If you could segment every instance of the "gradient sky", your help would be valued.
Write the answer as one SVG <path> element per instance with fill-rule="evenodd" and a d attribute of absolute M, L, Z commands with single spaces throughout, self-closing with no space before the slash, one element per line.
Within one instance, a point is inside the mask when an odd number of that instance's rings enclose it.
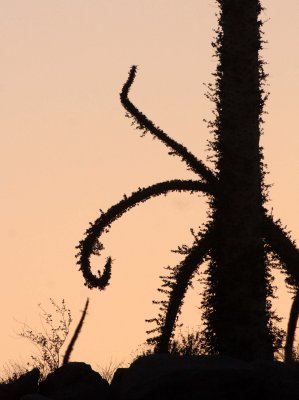
<path fill-rule="evenodd" d="M 100 208 L 104 210 L 134 190 L 165 179 L 194 177 L 177 158 L 169 157 L 163 145 L 147 136 L 142 139 L 130 124 L 119 102 L 119 92 L 133 63 L 140 67 L 130 96 L 137 106 L 174 138 L 183 143 L 201 159 L 206 160 L 209 131 L 203 120 L 212 118 L 213 105 L 206 99 L 204 83 L 214 82 L 212 75 L 216 65 L 211 44 L 217 22 L 215 15 L 217 8 L 214 0 L 0 0 L 0 45 L 2 58 L 0 79 L 1 185 L 1 295 L 2 312 L 0 336 L 2 365 L 11 360 L 24 364 L 35 350 L 31 345 L 16 335 L 22 328 L 18 320 L 40 330 L 38 302 L 51 312 L 49 297 L 59 301 L 64 297 L 76 323 L 88 295 L 91 301 L 88 316 L 72 357 L 96 366 L 127 359 L 146 338 L 145 330 L 151 327 L 143 321 L 156 315 L 157 307 L 150 303 L 156 298 L 163 267 L 178 262 L 178 257 L 169 251 L 182 244 L 192 244 L 191 228 L 197 229 L 205 221 L 207 209 L 204 198 L 195 195 L 179 194 L 154 199 L 131 211 L 113 225 L 111 231 L 104 239 L 105 250 L 98 263 L 100 269 L 106 256 L 111 255 L 115 260 L 110 286 L 103 292 L 87 290 L 76 265 L 75 248 L 91 221 L 97 218 Z M 299 56 L 299 0 L 263 1 L 265 10 L 262 14 L 266 43 L 263 52 L 271 95 L 267 105 L 262 143 L 268 168 L 267 183 L 271 183 L 269 209 L 291 230 L 293 239 L 299 238 L 298 196 L 299 148 L 298 130 Z M 200 285 L 195 284 L 184 305 L 182 319 L 186 326 L 199 326 Z M 274 305 L 282 316 L 286 316 L 290 298 L 279 279 L 279 299 Z"/>

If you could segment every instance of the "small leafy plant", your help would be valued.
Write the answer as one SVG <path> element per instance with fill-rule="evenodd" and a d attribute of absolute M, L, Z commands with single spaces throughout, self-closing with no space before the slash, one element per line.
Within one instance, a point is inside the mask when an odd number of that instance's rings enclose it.
<path fill-rule="evenodd" d="M 203 334 L 199 331 L 192 331 L 188 329 L 184 334 L 181 330 L 179 333 L 179 335 L 170 342 L 170 354 L 175 354 L 183 356 L 190 355 L 202 355 L 205 353 L 203 347 Z"/>
<path fill-rule="evenodd" d="M 18 335 L 31 341 L 39 351 L 36 355 L 31 356 L 31 361 L 24 366 L 15 362 L 11 362 L 6 364 L 3 369 L 5 378 L 0 379 L 0 382 L 12 382 L 28 371 L 33 368 L 38 368 L 40 372 L 40 380 L 44 380 L 49 373 L 54 371 L 59 367 L 69 362 L 70 357 L 82 328 L 86 317 L 89 304 L 89 299 L 87 299 L 80 320 L 77 325 L 73 335 L 62 358 L 61 350 L 64 345 L 69 334 L 72 319 L 70 310 L 66 305 L 64 298 L 59 306 L 51 297 L 50 300 L 56 314 L 55 319 L 52 313 L 47 312 L 40 304 L 38 306 L 41 311 L 40 317 L 42 326 L 42 332 L 34 331 L 27 323 L 22 323 L 24 329 Z"/>
<path fill-rule="evenodd" d="M 38 306 L 41 311 L 40 317 L 43 331 L 39 332 L 34 331 L 30 326 L 24 323 L 23 325 L 23 329 L 18 335 L 31 341 L 35 345 L 38 350 L 38 354 L 31 356 L 32 364 L 28 363 L 29 366 L 36 367 L 40 370 L 41 376 L 45 376 L 57 369 L 60 365 L 61 355 L 61 349 L 65 342 L 69 332 L 70 325 L 72 321 L 71 312 L 67 307 L 64 298 L 59 306 L 51 297 L 50 301 L 54 309 L 54 311 L 58 317 L 58 321 L 54 318 L 52 313 L 47 312 L 40 303 Z"/>

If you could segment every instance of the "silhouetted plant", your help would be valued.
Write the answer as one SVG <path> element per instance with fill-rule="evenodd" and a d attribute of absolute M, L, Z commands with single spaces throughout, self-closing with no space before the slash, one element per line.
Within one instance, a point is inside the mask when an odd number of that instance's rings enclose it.
<path fill-rule="evenodd" d="M 286 337 L 285 348 L 284 361 L 287 362 L 291 362 L 295 360 L 298 361 L 298 350 L 296 355 L 296 350 L 294 349 L 295 333 L 297 325 L 299 309 L 299 294 L 298 289 L 297 291 L 294 295 L 292 305 L 290 310 L 290 314 L 288 324 Z"/>
<path fill-rule="evenodd" d="M 103 366 L 97 366 L 97 369 L 103 379 L 107 380 L 108 383 L 112 383 L 111 382 L 113 378 L 114 374 L 118 368 L 122 368 L 124 365 L 124 361 L 113 361 L 111 358 L 107 365 Z"/>
<path fill-rule="evenodd" d="M 78 264 L 88 287 L 103 289 L 110 283 L 112 259 L 108 256 L 103 272 L 96 275 L 91 272 L 90 255 L 99 255 L 103 247 L 99 237 L 110 228 L 112 223 L 133 207 L 153 197 L 176 191 L 201 192 L 207 194 L 210 207 L 209 219 L 201 231 L 195 235 L 192 247 L 185 246 L 178 249 L 185 257 L 176 267 L 168 267 L 169 275 L 163 278 L 162 291 L 168 299 L 154 303 L 160 304 L 160 312 L 157 317 L 148 321 L 156 322 L 155 335 L 147 341 L 155 346 L 155 352 L 169 352 L 174 330 L 187 289 L 200 265 L 206 260 L 209 262 L 203 304 L 203 313 L 205 318 L 204 341 L 204 351 L 209 353 L 224 354 L 244 359 L 273 359 L 274 350 L 281 344 L 282 333 L 275 325 L 278 318 L 271 310 L 271 299 L 273 291 L 270 269 L 273 259 L 278 258 L 281 267 L 287 273 L 287 283 L 298 289 L 299 283 L 299 251 L 282 224 L 265 209 L 268 189 L 264 182 L 265 168 L 263 162 L 262 149 L 259 144 L 264 104 L 267 96 L 263 89 L 266 77 L 259 52 L 262 47 L 260 12 L 262 8 L 259 0 L 216 0 L 220 7 L 219 26 L 214 45 L 219 62 L 215 74 L 215 85 L 208 85 L 208 97 L 216 104 L 215 119 L 209 125 L 215 137 L 209 144 L 214 153 L 214 172 L 181 144 L 172 139 L 143 114 L 127 97 L 136 75 L 137 67 L 133 66 L 120 94 L 121 103 L 127 111 L 126 115 L 143 135 L 149 133 L 168 147 L 170 155 L 177 156 L 186 164 L 188 169 L 197 175 L 197 180 L 175 180 L 163 182 L 138 190 L 101 214 L 89 228 L 84 239 L 79 242 Z"/>
<path fill-rule="evenodd" d="M 29 365 L 25 366 L 15 361 L 10 361 L 5 364 L 2 368 L 0 380 L 0 383 L 10 383 L 16 380 L 20 377 L 25 374 L 29 371 Z"/>
<path fill-rule="evenodd" d="M 264 205 L 267 195 L 267 188 L 264 183 L 264 170 L 262 150 L 260 143 L 262 117 L 266 96 L 263 87 L 266 76 L 263 67 L 263 62 L 259 55 L 262 44 L 260 29 L 262 23 L 259 19 L 261 8 L 260 1 L 245 0 L 241 2 L 230 0 L 217 0 L 220 6 L 219 25 L 216 38 L 213 44 L 219 61 L 215 75 L 215 86 L 210 86 L 209 97 L 216 103 L 215 119 L 210 125 L 214 134 L 214 140 L 209 143 L 214 152 L 216 173 L 218 178 L 217 193 L 211 201 L 210 223 L 214 231 L 207 277 L 207 285 L 203 302 L 203 315 L 206 322 L 205 332 L 206 347 L 212 352 L 248 359 L 253 358 L 273 359 L 274 335 L 271 328 L 271 298 L 273 294 L 268 266 L 265 258 L 266 250 L 260 224 L 264 214 Z"/>
<path fill-rule="evenodd" d="M 169 344 L 168 351 L 169 354 L 182 355 L 199 355 L 206 354 L 205 350 L 203 347 L 204 342 L 202 332 L 199 330 L 193 329 L 191 330 L 188 328 L 184 331 L 180 328 L 178 333 L 173 337 Z M 155 350 L 147 340 L 145 343 L 141 344 L 135 352 L 131 356 L 131 363 L 142 357 L 154 354 Z"/>
<path fill-rule="evenodd" d="M 86 316 L 89 303 L 89 299 L 87 299 L 82 315 L 63 357 L 62 364 L 61 362 L 61 350 L 69 334 L 70 326 L 72 321 L 71 312 L 66 306 L 64 299 L 59 306 L 53 299 L 49 298 L 56 314 L 56 318 L 53 317 L 53 314 L 48 312 L 39 304 L 39 307 L 42 313 L 40 315 L 43 331 L 41 332 L 34 331 L 30 326 L 24 323 L 23 325 L 23 329 L 19 335 L 20 336 L 30 340 L 35 345 L 38 350 L 39 354 L 31 356 L 32 363 L 28 363 L 27 367 L 37 367 L 41 373 L 41 379 L 43 379 L 51 372 L 55 371 L 60 365 L 69 362 L 69 359 L 82 328 Z M 58 317 L 59 321 L 56 321 Z"/>
<path fill-rule="evenodd" d="M 86 317 L 89 304 L 89 299 L 87 298 L 83 312 L 78 324 L 73 335 L 67 348 L 64 355 L 62 363 L 64 365 L 69 362 L 70 356 L 74 348 L 74 346 L 78 338 L 82 328 L 84 321 Z"/>
<path fill-rule="evenodd" d="M 22 332 L 19 335 L 31 341 L 37 349 L 39 354 L 31 356 L 33 362 L 32 366 L 37 367 L 40 371 L 42 376 L 45 377 L 48 373 L 52 372 L 58 368 L 60 364 L 60 351 L 65 342 L 69 332 L 69 328 L 72 321 L 70 309 L 67 309 L 64 298 L 59 306 L 51 297 L 50 301 L 59 320 L 58 322 L 55 321 L 52 313 L 47 312 L 40 304 L 38 305 L 41 311 L 40 317 L 43 331 L 41 332 L 35 331 L 28 325 L 24 323 Z"/>
<path fill-rule="evenodd" d="M 193 330 L 193 331 L 188 330 L 184 333 L 180 332 L 177 338 L 173 338 L 170 344 L 169 349 L 169 354 L 176 354 L 184 356 L 185 355 L 201 355 L 205 353 L 203 346 L 204 342 L 203 341 L 202 333 L 198 330 L 198 331 Z"/>

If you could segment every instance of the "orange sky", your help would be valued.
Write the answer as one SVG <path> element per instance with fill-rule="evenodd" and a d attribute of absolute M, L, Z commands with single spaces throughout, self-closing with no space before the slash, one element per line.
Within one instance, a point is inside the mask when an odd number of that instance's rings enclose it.
<path fill-rule="evenodd" d="M 1 184 L 1 258 L 2 272 L 1 287 L 2 321 L 0 335 L 2 365 L 9 360 L 25 363 L 34 349 L 16 334 L 21 328 L 17 321 L 23 321 L 40 329 L 37 304 L 41 303 L 50 311 L 48 298 L 65 299 L 77 322 L 87 296 L 91 299 L 89 314 L 71 359 L 89 362 L 95 367 L 128 357 L 146 338 L 145 330 L 151 328 L 143 320 L 156 316 L 157 309 L 150 302 L 156 298 L 163 267 L 175 263 L 179 258 L 169 251 L 184 243 L 191 244 L 190 227 L 196 230 L 206 219 L 206 206 L 203 198 L 186 194 L 171 195 L 153 200 L 131 211 L 114 225 L 104 241 L 106 249 L 98 263 L 102 267 L 104 256 L 111 255 L 115 260 L 111 284 L 104 292 L 86 289 L 75 262 L 75 247 L 91 221 L 98 217 L 100 207 L 104 210 L 134 190 L 165 179 L 194 177 L 177 158 L 169 157 L 163 145 L 147 136 L 141 139 L 125 117 L 119 101 L 119 93 L 131 65 L 136 64 L 140 67 L 131 94 L 133 101 L 158 125 L 205 161 L 210 134 L 203 120 L 211 118 L 212 105 L 205 97 L 204 83 L 211 82 L 215 64 L 211 43 L 216 22 L 216 6 L 214 0 L 50 0 L 1 0 L 0 5 L 0 45 L 2 56 L 0 80 Z M 269 173 L 266 182 L 275 184 L 270 191 L 274 212 L 292 232 L 293 238 L 299 238 L 298 195 L 298 152 L 299 144 L 297 124 L 299 83 L 298 76 L 299 0 L 287 0 L 283 3 L 267 0 L 262 3 L 267 9 L 262 15 L 267 42 L 263 55 L 268 64 L 270 98 L 262 142 Z M 200 322 L 196 306 L 200 305 L 199 288 L 196 284 L 183 310 L 183 319 L 186 325 L 197 326 Z M 280 291 L 281 297 L 275 305 L 284 316 L 289 306 L 287 293 Z"/>

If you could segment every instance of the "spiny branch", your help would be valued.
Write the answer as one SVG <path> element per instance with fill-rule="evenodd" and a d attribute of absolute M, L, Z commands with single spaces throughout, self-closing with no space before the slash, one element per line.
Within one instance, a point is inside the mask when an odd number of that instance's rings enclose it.
<path fill-rule="evenodd" d="M 162 304 L 160 311 L 164 312 L 164 315 L 159 315 L 160 319 L 147 320 L 150 322 L 154 321 L 158 324 L 158 328 L 148 332 L 160 331 L 160 335 L 154 338 L 148 339 L 148 343 L 156 343 L 155 352 L 162 353 L 167 353 L 169 348 L 169 343 L 173 333 L 178 316 L 183 303 L 183 299 L 187 291 L 188 286 L 190 286 L 194 275 L 200 265 L 204 260 L 211 246 L 211 230 L 208 230 L 201 238 L 195 242 L 185 258 L 179 265 L 173 268 L 169 277 L 163 277 L 164 282 L 163 287 L 167 287 L 171 290 L 160 289 L 161 292 L 167 293 L 169 298 L 167 302 L 156 302 Z"/>
<path fill-rule="evenodd" d="M 108 258 L 102 274 L 98 271 L 98 277 L 91 272 L 90 257 L 92 254 L 99 255 L 104 248 L 103 244 L 99 242 L 99 238 L 103 233 L 108 231 L 112 223 L 119 218 L 126 212 L 137 205 L 153 197 L 168 193 L 172 191 L 184 191 L 195 192 L 199 191 L 208 194 L 211 192 L 211 187 L 207 184 L 199 181 L 187 180 L 173 180 L 159 183 L 153 185 L 139 190 L 133 193 L 128 197 L 125 196 L 120 202 L 112 206 L 95 221 L 86 232 L 86 237 L 81 241 L 77 247 L 80 251 L 77 255 L 80 268 L 85 279 L 85 284 L 90 288 L 98 288 L 102 291 L 109 283 L 111 272 L 111 267 L 112 261 L 111 257 Z"/>
<path fill-rule="evenodd" d="M 121 102 L 123 106 L 136 123 L 138 128 L 144 133 L 149 132 L 155 137 L 156 137 L 172 150 L 169 154 L 174 154 L 178 156 L 188 165 L 189 169 L 202 177 L 205 181 L 216 184 L 216 178 L 211 170 L 200 160 L 196 157 L 184 146 L 171 138 L 161 129 L 155 126 L 153 122 L 146 117 L 143 113 L 139 111 L 137 107 L 129 100 L 128 95 L 135 78 L 137 70 L 137 66 L 133 65 L 130 70 L 129 76 L 121 91 L 120 96 Z"/>
<path fill-rule="evenodd" d="M 89 305 L 89 298 L 87 298 L 83 312 L 80 320 L 77 326 L 70 342 L 67 348 L 64 356 L 63 359 L 62 365 L 68 364 L 70 356 L 73 350 L 75 344 L 81 331 L 85 318 L 87 314 L 87 310 Z"/>
<path fill-rule="evenodd" d="M 299 292 L 297 288 L 297 291 L 294 297 L 290 312 L 287 330 L 286 340 L 285 347 L 284 361 L 286 362 L 290 362 L 294 361 L 293 358 L 293 347 L 295 338 L 295 334 L 297 325 L 298 318 L 299 302 Z"/>
<path fill-rule="evenodd" d="M 291 239 L 289 235 L 282 227 L 280 221 L 274 222 L 272 216 L 264 215 L 263 224 L 263 233 L 268 243 L 271 247 L 273 251 L 277 254 L 281 261 L 283 267 L 288 275 L 289 275 L 288 279 L 289 283 L 298 287 L 299 287 L 299 250 L 296 246 L 295 242 Z"/>
<path fill-rule="evenodd" d="M 289 317 L 285 347 L 285 362 L 291 362 L 293 359 L 293 348 L 295 337 L 295 333 L 298 319 L 299 301 L 299 249 L 297 248 L 295 243 L 291 238 L 289 234 L 282 226 L 280 221 L 274 222 L 272 216 L 265 215 L 263 222 L 263 229 L 265 237 L 272 250 L 276 253 L 280 260 L 283 268 L 287 274 L 286 282 L 292 285 L 296 292 L 292 304 Z"/>

